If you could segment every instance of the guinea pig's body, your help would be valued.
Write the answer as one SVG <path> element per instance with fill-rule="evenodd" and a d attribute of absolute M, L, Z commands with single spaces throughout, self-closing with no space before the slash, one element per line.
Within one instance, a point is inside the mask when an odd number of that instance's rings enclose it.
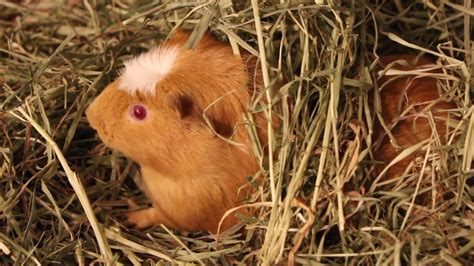
<path fill-rule="evenodd" d="M 153 203 L 153 208 L 128 213 L 128 222 L 140 228 L 148 227 L 154 225 L 164 224 L 170 227 L 188 231 L 202 230 L 215 232 L 224 213 L 235 206 L 247 196 L 249 189 L 245 187 L 246 177 L 254 175 L 258 169 L 254 159 L 238 148 L 230 145 L 215 136 L 209 129 L 193 124 L 187 135 L 175 140 L 175 149 L 168 152 L 181 154 L 181 158 L 177 160 L 176 156 L 172 156 L 176 169 L 159 169 L 152 165 L 141 165 L 142 182 L 141 186 Z M 236 218 L 232 215 L 224 221 L 223 228 L 227 228 L 237 223 Z"/>
<path fill-rule="evenodd" d="M 140 165 L 142 177 L 141 186 L 153 203 L 153 207 L 126 213 L 129 222 L 139 228 L 162 224 L 175 229 L 190 231 L 201 230 L 215 232 L 222 217 L 230 209 L 242 203 L 252 190 L 246 178 L 255 175 L 259 168 L 256 157 L 252 153 L 251 142 L 244 125 L 244 117 L 254 92 L 261 83 L 261 77 L 256 69 L 256 59 L 235 57 L 230 46 L 218 42 L 207 34 L 194 50 L 183 48 L 188 36 L 181 32 L 159 47 L 125 63 L 125 69 L 119 78 L 104 89 L 87 110 L 87 118 L 106 145 L 120 151 Z M 393 123 L 399 116 L 399 101 L 424 102 L 417 110 L 439 97 L 434 78 L 418 78 L 407 86 L 407 79 L 403 78 L 386 85 L 381 89 L 382 115 L 385 123 Z M 431 129 L 426 119 L 413 115 L 398 122 L 392 131 L 399 146 L 412 145 L 431 136 Z M 376 159 L 389 163 L 399 152 L 385 137 L 376 155 Z M 261 114 L 253 114 L 262 146 L 266 145 L 266 129 L 267 119 Z M 407 158 L 387 171 L 391 178 L 402 173 L 411 158 Z M 381 62 L 385 65 L 397 59 L 414 60 L 413 56 L 382 57 Z M 223 230 L 236 224 L 237 220 L 233 214 L 223 221 Z M 436 128 L 441 139 L 446 134 L 445 125 L 441 122 Z M 451 108 L 452 104 L 438 103 L 430 109 Z M 375 124 L 375 137 L 383 136 L 381 125 Z M 412 69 L 427 62 L 421 58 L 418 63 L 407 68 Z M 386 78 L 381 78 L 377 84 L 385 84 Z M 225 138 L 241 144 L 236 146 Z"/>
<path fill-rule="evenodd" d="M 430 139 L 437 145 L 446 144 L 447 128 L 446 123 L 449 114 L 448 110 L 456 108 L 455 103 L 447 102 L 440 97 L 437 87 L 437 79 L 432 76 L 440 71 L 425 71 L 425 76 L 419 75 L 381 76 L 377 82 L 380 91 L 381 115 L 386 125 L 390 130 L 396 143 L 391 143 L 377 117 L 374 129 L 375 137 L 383 137 L 380 147 L 375 152 L 376 159 L 385 163 L 384 167 L 397 157 L 403 149 Z M 413 55 L 392 55 L 380 57 L 380 67 L 383 68 L 394 62 L 393 69 L 408 71 L 423 68 L 429 65 L 434 66 L 432 61 L 426 57 L 417 57 Z M 395 178 L 401 175 L 409 164 L 419 153 L 415 152 L 386 170 L 386 178 Z M 428 117 L 430 113 L 433 117 L 434 125 L 430 125 Z"/>

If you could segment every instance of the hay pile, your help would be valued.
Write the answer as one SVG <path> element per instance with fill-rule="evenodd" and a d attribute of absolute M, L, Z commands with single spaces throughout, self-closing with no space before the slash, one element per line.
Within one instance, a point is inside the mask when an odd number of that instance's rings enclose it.
<path fill-rule="evenodd" d="M 145 4 L 140 1 L 69 1 L 0 1 L 0 155 L 0 263 L 54 264 L 58 263 L 81 264 L 97 263 L 150 264 L 160 260 L 176 263 L 217 264 L 243 263 L 248 264 L 285 262 L 343 264 L 468 264 L 474 260 L 474 217 L 472 156 L 474 152 L 474 117 L 471 97 L 473 64 L 472 17 L 474 10 L 470 1 L 339 1 L 210 1 L 156 1 Z M 119 211 L 127 208 L 123 198 L 134 196 L 141 204 L 147 201 L 131 179 L 137 174 L 137 167 L 121 155 L 105 148 L 89 127 L 84 115 L 85 108 L 104 86 L 116 77 L 124 58 L 154 46 L 179 26 L 199 32 L 210 28 L 214 35 L 238 48 L 260 56 L 268 62 L 266 85 L 273 96 L 272 108 L 279 112 L 284 122 L 273 143 L 279 150 L 273 159 L 262 159 L 262 173 L 266 180 L 253 201 L 261 214 L 256 219 L 246 218 L 246 236 L 239 230 L 217 242 L 206 233 L 181 234 L 162 227 L 141 232 L 124 228 L 116 218 Z M 372 138 L 369 133 L 374 117 L 367 93 L 372 88 L 374 55 L 400 52 L 430 53 L 444 69 L 446 81 L 439 86 L 450 95 L 459 108 L 452 113 L 459 121 L 449 130 L 452 141 L 441 150 L 447 161 L 440 172 L 416 164 L 413 171 L 395 180 L 373 182 Z M 282 85 L 273 86 L 277 77 L 285 81 Z M 432 160 L 438 152 L 426 157 Z"/>

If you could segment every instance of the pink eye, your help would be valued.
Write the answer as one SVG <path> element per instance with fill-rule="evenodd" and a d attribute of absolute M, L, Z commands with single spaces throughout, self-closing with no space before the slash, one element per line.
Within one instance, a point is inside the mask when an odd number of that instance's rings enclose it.
<path fill-rule="evenodd" d="M 141 120 L 145 119 L 147 115 L 147 111 L 145 107 L 140 105 L 134 105 L 132 108 L 131 113 L 133 118 L 137 120 Z"/>

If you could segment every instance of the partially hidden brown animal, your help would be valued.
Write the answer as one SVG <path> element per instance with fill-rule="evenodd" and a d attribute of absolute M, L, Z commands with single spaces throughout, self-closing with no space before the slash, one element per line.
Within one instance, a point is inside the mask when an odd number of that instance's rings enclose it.
<path fill-rule="evenodd" d="M 248 56 L 239 57 L 234 55 L 230 46 L 216 41 L 207 33 L 194 50 L 183 47 L 189 35 L 180 32 L 159 47 L 126 62 L 125 67 L 118 79 L 107 86 L 88 108 L 87 117 L 92 127 L 97 130 L 99 136 L 107 146 L 120 151 L 140 165 L 142 177 L 141 186 L 154 205 L 150 208 L 126 213 L 129 223 L 141 228 L 162 224 L 175 229 L 190 231 L 202 230 L 216 233 L 219 222 L 226 211 L 242 203 L 251 191 L 246 177 L 255 175 L 259 168 L 256 158 L 253 154 L 243 119 L 253 94 L 260 89 L 261 77 L 255 70 L 258 66 L 255 59 Z M 408 84 L 406 77 L 388 84 L 381 92 L 383 118 L 387 122 L 394 122 L 398 116 L 397 101 L 402 100 L 410 103 L 431 101 L 439 97 L 434 78 L 420 78 Z M 408 118 L 398 123 L 393 132 L 399 145 L 410 145 L 431 136 L 430 129 L 426 119 L 416 119 L 416 130 L 412 126 L 415 118 Z M 376 157 L 385 162 L 391 161 L 399 152 L 385 138 Z M 266 128 L 267 120 L 263 114 L 254 114 L 261 143 L 266 144 Z M 387 174 L 392 177 L 400 173 L 408 163 L 404 160 L 392 168 Z M 414 56 L 388 56 L 381 59 L 383 65 L 398 59 L 413 60 Z M 222 229 L 226 229 L 239 222 L 233 214 L 224 221 Z M 450 108 L 453 104 L 441 103 L 431 108 Z M 428 62 L 422 57 L 416 65 L 410 65 L 408 70 Z M 445 133 L 444 125 L 440 123 L 436 128 L 441 136 Z M 375 136 L 382 136 L 381 126 L 375 125 Z M 227 142 L 226 137 L 243 145 L 237 145 Z M 383 77 L 378 84 L 386 83 Z"/>
<path fill-rule="evenodd" d="M 389 76 L 383 75 L 377 81 L 380 94 L 381 115 L 384 122 L 393 136 L 395 142 L 393 144 L 377 118 L 374 129 L 375 138 L 382 137 L 381 145 L 375 152 L 376 159 L 384 163 L 378 170 L 380 171 L 400 154 L 401 150 L 430 139 L 435 146 L 446 144 L 447 137 L 447 119 L 456 120 L 452 112 L 456 105 L 440 96 L 437 84 L 439 80 L 434 76 L 441 73 L 431 60 L 424 56 L 406 55 L 393 55 L 380 57 L 379 70 L 391 65 L 390 69 L 405 71 L 418 70 L 430 68 L 433 69 L 415 74 L 402 74 Z M 385 174 L 385 178 L 395 178 L 403 174 L 408 165 L 422 152 L 418 151 L 411 154 L 389 168 Z M 434 124 L 430 126 L 429 117 L 430 113 L 433 118 Z M 437 144 L 435 140 L 440 140 Z"/>

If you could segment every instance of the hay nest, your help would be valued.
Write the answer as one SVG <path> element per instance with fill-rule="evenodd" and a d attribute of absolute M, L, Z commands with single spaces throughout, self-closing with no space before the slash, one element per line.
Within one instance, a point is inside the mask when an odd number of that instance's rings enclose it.
<path fill-rule="evenodd" d="M 68 0 L 64 1 L 0 1 L 0 142 L 0 264 L 90 264 L 152 264 L 158 261 L 203 264 L 307 263 L 338 264 L 468 264 L 474 260 L 474 202 L 472 159 L 474 152 L 474 117 L 471 97 L 473 64 L 472 17 L 474 13 L 471 1 L 290 1 L 179 1 L 165 2 Z M 85 108 L 104 86 L 116 77 L 124 58 L 154 46 L 179 27 L 194 30 L 196 36 L 208 29 L 217 37 L 231 44 L 235 50 L 245 50 L 267 61 L 269 77 L 265 82 L 273 97 L 272 108 L 278 111 L 284 122 L 273 143 L 279 152 L 261 167 L 265 180 L 253 201 L 260 214 L 256 218 L 244 217 L 246 231 L 235 230 L 218 241 L 207 233 L 184 234 L 160 227 L 140 232 L 123 227 L 116 217 L 126 205 L 123 199 L 131 196 L 145 204 L 145 199 L 132 180 L 137 173 L 137 167 L 121 155 L 104 147 L 89 127 L 84 115 Z M 440 170 L 415 163 L 405 175 L 394 180 L 374 182 L 371 131 L 374 115 L 367 96 L 374 78 L 373 65 L 375 55 L 402 52 L 430 54 L 442 69 L 446 81 L 441 86 L 459 107 L 452 114 L 459 119 L 449 131 L 450 143 L 435 154 L 443 153 L 445 159 Z M 271 81 L 281 77 L 285 82 L 277 86 Z M 433 160 L 435 153 L 430 153 L 425 157 Z"/>

